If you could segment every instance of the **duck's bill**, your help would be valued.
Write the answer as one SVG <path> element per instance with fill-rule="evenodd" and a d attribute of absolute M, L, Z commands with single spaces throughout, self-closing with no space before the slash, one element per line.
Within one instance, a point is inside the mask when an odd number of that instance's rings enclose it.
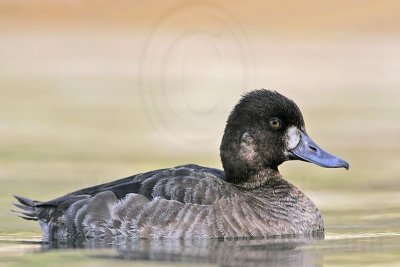
<path fill-rule="evenodd" d="M 309 162 L 323 167 L 330 168 L 342 168 L 349 169 L 349 163 L 327 152 L 321 148 L 305 133 L 301 131 L 300 134 L 300 140 L 297 146 L 289 151 L 290 153 L 290 159 L 297 159 Z"/>

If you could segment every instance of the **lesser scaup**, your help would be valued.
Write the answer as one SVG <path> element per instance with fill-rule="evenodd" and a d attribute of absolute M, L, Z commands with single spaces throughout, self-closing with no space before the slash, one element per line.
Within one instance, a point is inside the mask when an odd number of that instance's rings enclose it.
<path fill-rule="evenodd" d="M 224 171 L 195 165 L 185 165 L 138 174 L 111 182 L 79 190 L 49 201 L 42 202 L 16 196 L 20 204 L 14 204 L 21 209 L 20 216 L 26 219 L 39 221 L 46 241 L 56 239 L 85 238 L 206 238 L 262 237 L 278 235 L 307 234 L 324 231 L 323 220 L 319 211 L 312 201 L 298 189 L 283 178 L 278 170 L 278 166 L 285 161 L 298 159 L 326 167 L 336 168 L 341 167 L 348 169 L 349 163 L 324 151 L 307 135 L 302 114 L 297 106 L 293 101 L 274 91 L 259 89 L 245 94 L 234 108 L 227 121 L 220 148 L 220 154 Z"/>

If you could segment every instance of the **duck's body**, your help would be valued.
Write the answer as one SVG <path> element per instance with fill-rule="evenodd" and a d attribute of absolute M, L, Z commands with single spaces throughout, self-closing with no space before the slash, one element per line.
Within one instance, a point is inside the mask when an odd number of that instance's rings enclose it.
<path fill-rule="evenodd" d="M 284 180 L 277 170 L 277 166 L 286 160 L 298 158 L 327 167 L 348 167 L 347 163 L 323 151 L 305 134 L 304 125 L 300 112 L 294 103 L 278 93 L 266 90 L 256 90 L 244 96 L 229 117 L 221 147 L 221 157 L 225 171 L 193 165 L 186 165 L 139 174 L 112 182 L 80 190 L 47 202 L 34 201 L 21 197 L 17 197 L 24 218 L 39 221 L 46 240 L 56 239 L 93 237 L 98 238 L 193 238 L 260 237 L 279 235 L 310 234 L 324 229 L 322 217 L 313 202 L 294 186 Z"/>
<path fill-rule="evenodd" d="M 248 189 L 225 181 L 224 171 L 192 165 L 185 165 L 169 169 L 164 169 L 136 175 L 109 183 L 77 191 L 57 199 L 35 205 L 36 213 L 43 220 L 42 229 L 46 240 L 54 238 L 58 239 L 84 237 L 160 238 L 179 238 L 198 237 L 202 238 L 245 237 L 256 237 L 287 234 L 299 234 L 323 231 L 323 222 L 320 213 L 310 199 L 278 174 L 270 177 L 260 187 Z"/>

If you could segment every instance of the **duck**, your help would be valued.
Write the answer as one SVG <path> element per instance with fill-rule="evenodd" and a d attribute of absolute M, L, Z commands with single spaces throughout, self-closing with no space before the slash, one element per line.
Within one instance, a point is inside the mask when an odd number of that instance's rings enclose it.
<path fill-rule="evenodd" d="M 192 238 L 248 238 L 307 235 L 324 232 L 324 223 L 320 212 L 314 203 L 299 189 L 283 178 L 277 167 L 286 161 L 300 160 L 328 168 L 342 168 L 349 169 L 349 163 L 325 151 L 308 136 L 302 114 L 295 102 L 276 91 L 265 89 L 257 89 L 244 94 L 235 106 L 228 117 L 220 146 L 220 154 L 223 170 L 191 164 L 155 170 L 137 174 L 128 177 L 78 190 L 48 201 L 39 201 L 16 195 L 19 216 L 28 220 L 38 221 L 43 233 L 43 241 L 75 239 L 85 239 L 102 240 L 115 237 L 119 240 L 171 238 L 175 239 Z"/>

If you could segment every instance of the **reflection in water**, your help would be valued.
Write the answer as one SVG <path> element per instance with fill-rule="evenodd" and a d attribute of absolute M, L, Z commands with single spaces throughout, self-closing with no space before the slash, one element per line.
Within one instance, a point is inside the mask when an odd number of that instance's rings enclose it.
<path fill-rule="evenodd" d="M 347 228 L 340 232 L 326 233 L 325 240 L 322 236 L 309 238 L 303 237 L 264 239 L 248 239 L 226 240 L 207 239 L 179 240 L 134 240 L 130 242 L 101 242 L 94 240 L 83 242 L 72 241 L 65 243 L 53 243 L 49 244 L 36 241 L 38 237 L 30 239 L 11 238 L 8 236 L 0 237 L 0 261 L 2 253 L 10 259 L 14 254 L 13 262 L 21 261 L 22 266 L 39 266 L 38 262 L 56 262 L 61 259 L 77 262 L 78 266 L 93 266 L 93 263 L 101 263 L 101 266 L 109 266 L 111 261 L 114 267 L 125 266 L 126 261 L 140 261 L 140 266 L 153 266 L 159 263 L 186 263 L 190 262 L 193 267 L 205 263 L 222 266 L 330 266 L 342 266 L 343 260 L 350 266 L 365 266 L 366 261 L 376 266 L 400 266 L 400 229 L 390 224 L 391 232 L 383 224 L 381 228 L 388 231 L 374 232 L 375 227 L 364 232 L 355 232 Z M 38 252 L 53 252 L 51 253 L 36 253 Z M 19 256 L 24 255 L 28 256 L 23 258 Z M 84 260 L 88 265 L 82 264 Z"/>
<path fill-rule="evenodd" d="M 317 250 L 300 249 L 306 245 L 312 245 L 324 236 L 317 236 L 315 237 L 279 238 L 267 239 L 242 239 L 222 240 L 214 239 L 172 240 L 135 240 L 128 243 L 112 244 L 106 245 L 102 243 L 92 241 L 83 243 L 72 242 L 65 244 L 54 243 L 43 246 L 44 250 L 62 248 L 114 248 L 108 253 L 95 254 L 91 257 L 131 260 L 145 260 L 175 262 L 197 262 L 217 264 L 223 266 L 321 266 L 322 259 Z"/>

